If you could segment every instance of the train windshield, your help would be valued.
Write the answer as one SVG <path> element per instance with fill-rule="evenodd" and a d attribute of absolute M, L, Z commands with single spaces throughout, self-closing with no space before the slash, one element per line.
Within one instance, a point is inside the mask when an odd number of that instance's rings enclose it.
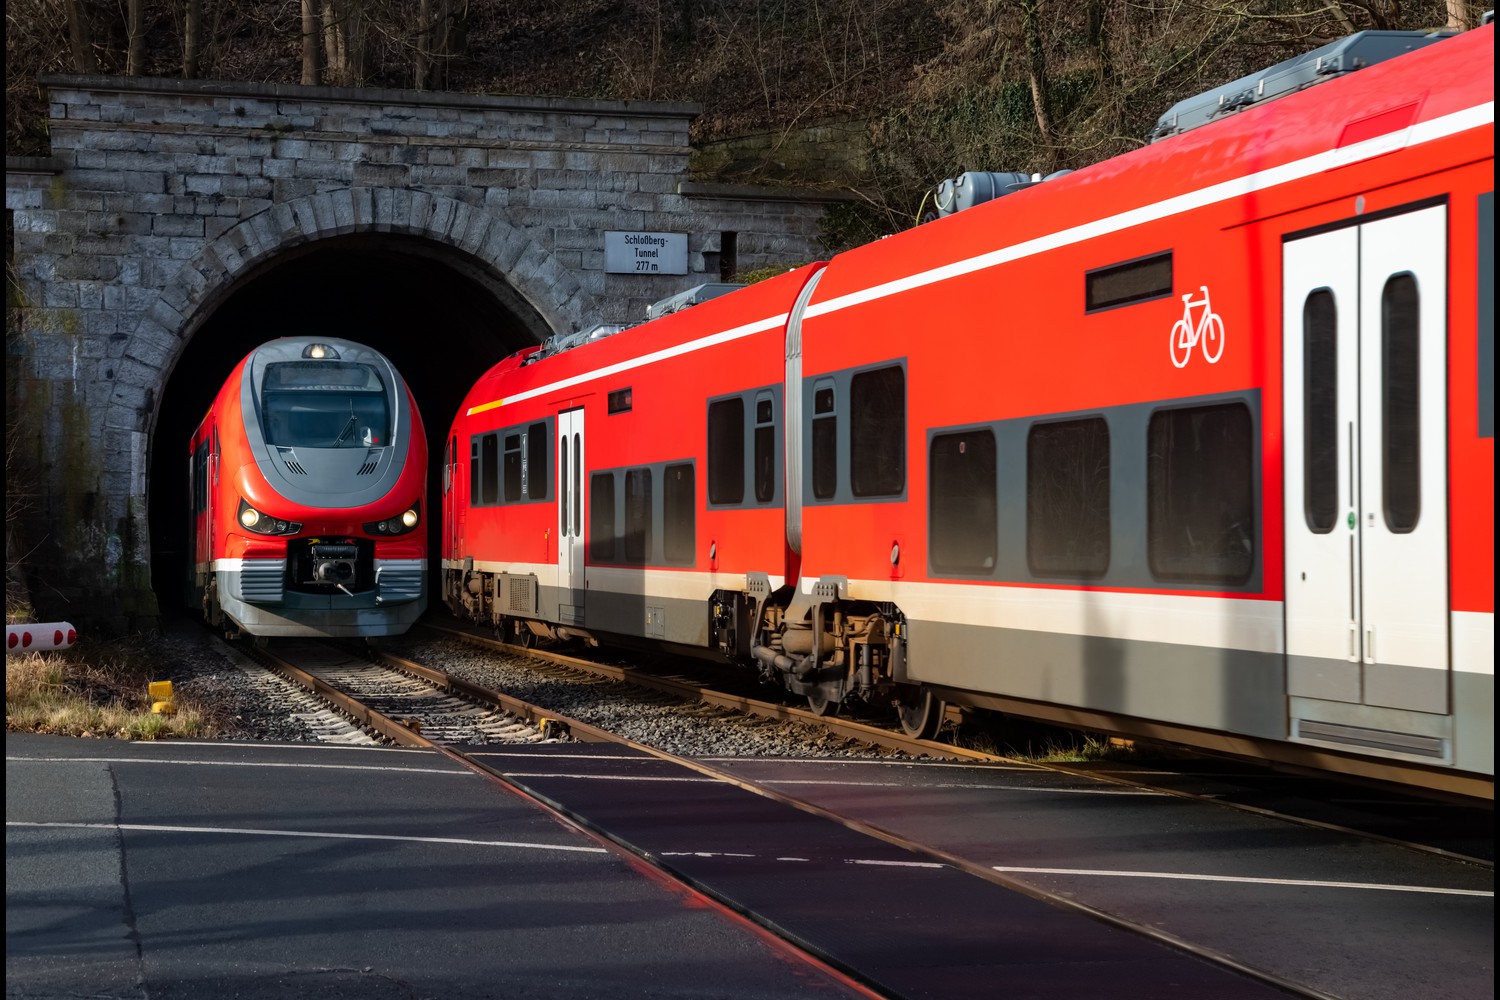
<path fill-rule="evenodd" d="M 340 448 L 382 447 L 390 444 L 390 412 L 385 385 L 378 372 L 369 365 L 322 361 L 268 364 L 263 385 L 263 414 L 265 435 L 269 444 L 285 447 Z"/>

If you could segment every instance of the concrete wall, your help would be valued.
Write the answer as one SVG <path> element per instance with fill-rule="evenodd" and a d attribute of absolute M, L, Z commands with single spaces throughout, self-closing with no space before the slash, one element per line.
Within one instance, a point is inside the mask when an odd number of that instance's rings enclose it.
<path fill-rule="evenodd" d="M 387 233 L 426 240 L 463 261 L 536 336 L 641 318 L 648 303 L 717 276 L 720 233 L 735 232 L 741 269 L 819 258 L 819 222 L 833 195 L 687 183 L 689 124 L 698 108 L 681 103 L 589 101 L 97 77 L 49 77 L 52 156 L 7 159 L 7 210 L 11 227 L 15 306 L 7 332 L 7 415 L 23 442 L 17 474 L 32 484 L 33 503 L 7 559 L 24 559 L 38 610 L 119 631 L 149 624 L 157 612 L 148 581 L 147 456 L 162 395 L 184 344 L 244 279 L 334 236 Z M 605 274 L 605 230 L 686 232 L 689 276 Z"/>

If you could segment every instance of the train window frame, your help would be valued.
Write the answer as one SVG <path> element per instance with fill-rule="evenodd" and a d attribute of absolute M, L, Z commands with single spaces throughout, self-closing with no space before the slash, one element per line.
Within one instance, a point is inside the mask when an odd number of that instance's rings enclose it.
<path fill-rule="evenodd" d="M 651 562 L 653 538 L 652 524 L 653 520 L 654 477 L 652 467 L 646 466 L 626 469 L 624 477 L 624 499 L 621 564 L 635 566 L 646 565 Z"/>
<path fill-rule="evenodd" d="M 502 501 L 507 504 L 519 501 L 522 496 L 522 434 L 514 429 L 507 429 L 502 436 L 503 448 Z"/>
<path fill-rule="evenodd" d="M 545 502 L 551 499 L 550 458 L 552 447 L 552 428 L 550 419 L 527 424 L 523 442 L 523 459 L 522 474 L 523 496 L 525 500 L 533 502 Z"/>
<path fill-rule="evenodd" d="M 850 491 L 860 500 L 901 496 L 904 492 L 906 481 L 906 437 L 907 425 L 906 374 L 903 365 L 893 364 L 865 369 L 851 374 L 849 385 Z M 893 374 L 898 384 L 894 386 L 879 384 L 881 380 L 888 380 Z"/>
<path fill-rule="evenodd" d="M 1339 503 L 1338 449 L 1339 445 L 1338 408 L 1338 301 L 1332 289 L 1326 286 L 1309 291 L 1303 305 L 1303 509 L 1306 526 L 1313 534 L 1327 534 L 1333 531 L 1338 521 Z"/>
<path fill-rule="evenodd" d="M 1026 564 L 1032 576 L 1096 581 L 1108 573 L 1112 556 L 1112 436 L 1108 420 L 1103 415 L 1092 414 L 1060 420 L 1044 420 L 1033 423 L 1026 435 Z M 1069 490 L 1070 483 L 1044 497 L 1047 484 L 1081 469 L 1087 478 L 1090 464 L 1103 470 L 1103 479 L 1084 479 L 1083 488 L 1076 495 Z M 1066 433 L 1102 431 L 1102 437 L 1070 443 L 1061 439 Z M 1081 456 L 1074 469 L 1061 468 L 1067 463 L 1069 448 Z M 1077 542 L 1082 547 L 1068 551 L 1068 542 Z M 1102 519 L 1089 514 L 1102 509 Z M 1062 536 L 1068 536 L 1061 546 L 1057 543 Z"/>
<path fill-rule="evenodd" d="M 1000 450 L 996 431 L 987 424 L 930 431 L 927 447 L 928 474 L 928 558 L 931 575 L 943 577 L 988 577 L 995 573 L 999 560 L 999 521 L 1000 499 L 999 480 Z M 947 471 L 951 466 L 938 458 L 939 448 L 958 438 L 959 455 L 968 454 L 967 446 L 979 440 L 987 440 L 969 460 L 981 462 L 977 471 L 966 471 L 968 484 L 984 491 L 977 495 L 964 494 L 948 499 Z"/>
<path fill-rule="evenodd" d="M 500 432 L 487 432 L 480 435 L 480 453 L 479 470 L 480 498 L 476 505 L 483 506 L 492 506 L 500 503 Z"/>
<path fill-rule="evenodd" d="M 1147 561 L 1152 576 L 1156 581 L 1241 586 L 1253 580 L 1261 553 L 1259 531 L 1258 434 L 1254 411 L 1244 399 L 1227 400 L 1158 408 L 1151 413 L 1146 426 L 1146 507 Z M 1165 449 L 1157 429 L 1169 427 L 1168 422 L 1215 413 L 1234 414 L 1243 421 L 1243 436 L 1234 449 L 1198 444 L 1199 456 L 1177 455 L 1175 447 L 1176 433 Z M 1244 501 L 1236 512 L 1242 516 L 1217 534 L 1201 514 L 1193 518 L 1190 511 L 1202 511 L 1211 505 L 1188 498 L 1186 504 L 1177 502 L 1180 492 L 1203 486 L 1219 492 L 1215 500 L 1238 499 Z M 1182 538 L 1199 548 L 1198 538 L 1228 541 L 1225 546 L 1233 546 L 1235 529 L 1240 529 L 1239 541 L 1247 544 L 1243 567 L 1214 568 L 1214 551 L 1182 554 Z M 1203 439 L 1200 428 L 1191 428 L 1194 438 Z M 1202 461 L 1201 456 L 1213 458 L 1213 464 Z M 1238 498 L 1227 496 L 1232 487 Z M 1222 510 L 1222 502 L 1212 506 Z"/>
<path fill-rule="evenodd" d="M 662 506 L 663 510 L 663 562 L 676 565 L 693 565 L 696 561 L 696 476 L 695 463 L 688 461 L 665 463 L 663 470 Z"/>
<path fill-rule="evenodd" d="M 617 390 L 610 391 L 607 396 L 607 415 L 614 415 L 633 411 L 633 387 L 625 387 Z"/>
<path fill-rule="evenodd" d="M 616 514 L 615 473 L 611 470 L 589 473 L 589 534 L 587 551 L 589 562 L 597 564 L 611 564 L 616 562 L 616 552 L 619 532 Z"/>
<path fill-rule="evenodd" d="M 821 501 L 835 500 L 838 492 L 838 394 L 834 379 L 824 377 L 813 382 L 810 430 L 811 440 L 809 485 L 814 499 Z"/>
<path fill-rule="evenodd" d="M 1090 269 L 1085 271 L 1084 306 L 1085 316 L 1169 297 L 1174 294 L 1175 282 L 1174 250 L 1169 249 Z M 1158 279 L 1154 284 L 1106 297 L 1104 289 L 1112 280 L 1148 276 L 1150 271 L 1164 262 L 1166 266 L 1165 286 Z"/>
<path fill-rule="evenodd" d="M 752 457 L 753 491 L 756 502 L 761 504 L 774 503 L 777 487 L 777 477 L 776 446 L 780 436 L 776 434 L 778 410 L 773 392 L 762 390 L 756 393 L 754 401 L 754 418 L 752 430 Z"/>
<path fill-rule="evenodd" d="M 1420 522 L 1422 511 L 1421 444 L 1421 324 L 1420 320 L 1421 292 L 1416 276 L 1408 270 L 1388 276 L 1381 293 L 1381 454 L 1382 512 L 1387 529 L 1394 534 L 1413 533 Z"/>
<path fill-rule="evenodd" d="M 707 412 L 707 456 L 708 502 L 710 507 L 739 506 L 745 502 L 745 409 L 743 396 L 737 394 L 709 400 Z"/>

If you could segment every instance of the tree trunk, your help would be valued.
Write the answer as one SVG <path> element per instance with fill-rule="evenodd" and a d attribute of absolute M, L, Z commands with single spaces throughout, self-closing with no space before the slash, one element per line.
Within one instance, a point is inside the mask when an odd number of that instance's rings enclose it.
<path fill-rule="evenodd" d="M 317 11 L 314 0 L 301 0 L 301 83 L 305 85 L 316 85 L 322 82 L 320 77 L 318 56 L 319 38 Z"/>
<path fill-rule="evenodd" d="M 70 42 L 71 46 L 75 71 L 82 74 L 92 74 L 97 72 L 97 63 L 93 49 L 92 37 L 83 0 L 65 0 Z"/>
<path fill-rule="evenodd" d="M 433 21 L 432 0 L 420 0 L 419 5 L 414 57 L 413 80 L 415 89 L 421 91 L 429 88 L 432 68 L 432 61 L 429 55 L 436 30 Z"/>
<path fill-rule="evenodd" d="M 127 48 L 126 76 L 140 76 L 144 71 L 145 41 L 144 20 L 144 0 L 128 0 L 126 14 Z"/>
<path fill-rule="evenodd" d="M 1041 0 L 1022 0 L 1022 27 L 1027 59 L 1027 71 L 1041 143 L 1044 147 L 1043 160 L 1043 172 L 1050 172 L 1057 162 L 1058 150 L 1048 95 L 1046 58 L 1037 18 Z"/>
<path fill-rule="evenodd" d="M 1461 30 L 1468 30 L 1471 26 L 1467 0 L 1447 0 L 1446 4 L 1447 10 L 1447 26 Z"/>
<path fill-rule="evenodd" d="M 201 0 L 185 0 L 184 13 L 182 63 L 182 71 L 184 79 L 194 79 L 198 76 L 201 49 L 202 29 L 202 13 Z"/>

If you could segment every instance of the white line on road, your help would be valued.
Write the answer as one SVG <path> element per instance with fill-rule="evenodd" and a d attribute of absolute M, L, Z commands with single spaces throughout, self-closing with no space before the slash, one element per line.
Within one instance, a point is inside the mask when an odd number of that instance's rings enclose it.
<path fill-rule="evenodd" d="M 1302 887 L 1368 889 L 1390 891 L 1493 898 L 1493 891 L 1372 883 L 1195 874 L 1187 873 L 997 866 L 992 866 L 995 871 L 1010 874 L 1043 874 L 1204 881 L 1291 886 Z"/>

